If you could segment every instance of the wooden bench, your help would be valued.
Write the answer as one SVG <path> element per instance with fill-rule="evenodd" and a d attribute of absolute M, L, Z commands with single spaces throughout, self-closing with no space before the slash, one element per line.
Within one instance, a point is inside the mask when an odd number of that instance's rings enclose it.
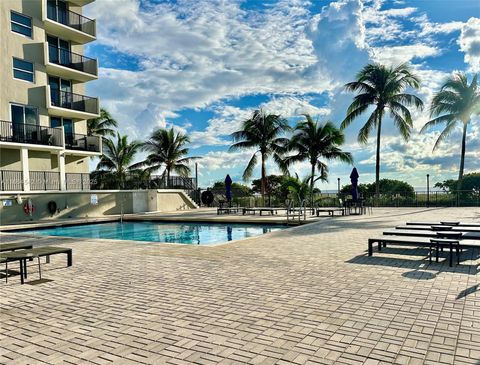
<path fill-rule="evenodd" d="M 455 248 L 457 255 L 457 263 L 460 261 L 461 249 L 468 248 L 480 248 L 480 241 L 471 241 L 435 238 L 409 237 L 387 236 L 380 236 L 368 239 L 368 256 L 373 256 L 373 246 L 376 242 L 378 245 L 378 251 L 381 251 L 383 246 L 385 248 L 388 244 L 404 246 L 427 247 L 430 249 L 429 253 L 430 261 L 431 263 L 432 249 L 436 247 L 436 260 L 438 263 L 438 253 L 441 248 L 446 247 L 450 249 L 449 266 L 452 266 L 453 260 L 453 251 Z"/>

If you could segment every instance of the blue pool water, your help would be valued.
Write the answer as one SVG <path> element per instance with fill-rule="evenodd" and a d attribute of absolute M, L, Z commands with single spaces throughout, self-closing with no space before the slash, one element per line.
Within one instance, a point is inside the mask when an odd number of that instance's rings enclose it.
<path fill-rule="evenodd" d="M 257 236 L 286 228 L 286 227 L 278 225 L 235 224 L 203 223 L 179 222 L 172 223 L 167 222 L 116 222 L 54 227 L 26 230 L 20 230 L 15 232 L 39 235 L 109 239 L 162 242 L 186 244 L 196 244 L 205 245 L 226 242 L 244 238 Z"/>

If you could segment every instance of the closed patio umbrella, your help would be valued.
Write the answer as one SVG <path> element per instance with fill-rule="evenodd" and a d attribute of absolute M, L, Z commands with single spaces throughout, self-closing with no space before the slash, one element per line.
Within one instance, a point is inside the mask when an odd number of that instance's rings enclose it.
<path fill-rule="evenodd" d="M 357 202 L 358 200 L 358 181 L 359 175 L 357 169 L 354 167 L 350 175 L 352 189 L 351 187 L 351 193 L 353 202 Z"/>
<path fill-rule="evenodd" d="M 229 203 L 231 202 L 232 196 L 232 192 L 231 188 L 232 184 L 232 180 L 229 175 L 228 173 L 225 179 L 226 198 Z"/>

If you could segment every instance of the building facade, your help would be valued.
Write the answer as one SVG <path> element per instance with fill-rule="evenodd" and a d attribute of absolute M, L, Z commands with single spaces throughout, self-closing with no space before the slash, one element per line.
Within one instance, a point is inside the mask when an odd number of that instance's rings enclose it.
<path fill-rule="evenodd" d="M 79 190 L 89 189 L 89 157 L 101 154 L 101 137 L 87 134 L 87 119 L 99 117 L 99 98 L 85 95 L 85 83 L 98 78 L 98 61 L 83 55 L 84 45 L 96 39 L 96 21 L 82 15 L 82 7 L 95 0 L 0 0 L 0 191 Z"/>

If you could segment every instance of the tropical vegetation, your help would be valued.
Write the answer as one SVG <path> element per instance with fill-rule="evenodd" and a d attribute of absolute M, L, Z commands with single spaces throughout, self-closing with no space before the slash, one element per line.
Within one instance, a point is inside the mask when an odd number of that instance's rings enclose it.
<path fill-rule="evenodd" d="M 143 150 L 149 153 L 145 160 L 141 164 L 148 171 L 153 172 L 163 168 L 163 174 L 169 183 L 171 174 L 173 171 L 181 176 L 187 176 L 192 172 L 188 164 L 199 157 L 188 156 L 190 150 L 185 146 L 190 142 L 189 137 L 180 132 L 176 132 L 173 128 L 168 129 L 160 128 L 154 131 L 151 135 L 142 145 Z"/>
<path fill-rule="evenodd" d="M 254 169 L 258 162 L 258 157 L 260 157 L 261 169 L 261 193 L 263 202 L 265 202 L 266 186 L 266 162 L 270 156 L 280 167 L 284 166 L 282 156 L 285 151 L 288 140 L 285 136 L 285 133 L 290 130 L 287 120 L 276 114 L 267 114 L 262 110 L 257 110 L 253 112 L 252 118 L 243 121 L 241 130 L 234 132 L 232 136 L 234 143 L 230 146 L 230 151 L 254 149 L 254 152 L 247 165 L 243 173 L 243 179 L 247 180 L 251 178 Z"/>
<path fill-rule="evenodd" d="M 127 136 L 122 136 L 117 132 L 116 140 L 107 138 L 103 142 L 103 153 L 96 167 L 96 174 L 94 174 L 94 178 L 107 180 L 117 188 L 121 189 L 124 188 L 127 174 L 132 173 L 141 173 L 140 166 L 138 163 L 134 163 L 135 157 L 140 150 L 141 146 L 141 142 L 137 141 L 133 141 L 129 142 Z"/>
<path fill-rule="evenodd" d="M 341 146 L 344 142 L 345 138 L 343 132 L 334 126 L 332 122 L 321 123 L 315 122 L 309 114 L 304 114 L 305 120 L 297 124 L 293 135 L 288 144 L 288 150 L 295 153 L 286 157 L 284 162 L 287 167 L 297 162 L 308 161 L 311 167 L 311 172 L 308 181 L 310 186 L 309 191 L 313 192 L 315 181 L 319 180 L 326 181 L 328 176 L 328 165 L 323 161 L 339 160 L 346 163 L 352 163 L 353 159 L 351 153 L 342 151 Z M 313 193 L 310 200 L 313 206 Z M 317 170 L 320 175 L 316 178 Z"/>
<path fill-rule="evenodd" d="M 372 107 L 374 108 L 363 127 L 358 132 L 358 142 L 366 144 L 372 131 L 376 129 L 376 155 L 375 180 L 376 188 L 375 192 L 378 199 L 380 191 L 380 154 L 382 123 L 387 110 L 401 136 L 405 140 L 409 139 L 413 125 L 411 110 L 407 107 L 414 106 L 422 110 L 424 102 L 418 97 L 406 92 L 407 88 L 419 89 L 420 79 L 413 72 L 410 66 L 403 64 L 396 67 L 389 67 L 375 63 L 366 65 L 356 76 L 356 80 L 345 85 L 345 90 L 357 93 L 347 110 L 347 114 L 341 125 L 342 130 L 347 127 Z"/>
<path fill-rule="evenodd" d="M 468 84 L 467 76 L 463 73 L 458 72 L 448 78 L 433 98 L 430 107 L 430 114 L 433 119 L 426 123 L 422 128 L 422 132 L 440 125 L 445 125 L 434 146 L 434 150 L 454 131 L 457 125 L 461 125 L 462 131 L 460 163 L 457 184 L 457 191 L 462 190 L 465 161 L 467 130 L 472 118 L 480 114 L 480 88 L 478 85 L 478 74 L 474 75 L 470 84 Z"/>
<path fill-rule="evenodd" d="M 100 112 L 100 116 L 97 118 L 87 120 L 87 135 L 96 135 L 104 137 L 104 138 L 110 136 L 114 137 L 116 133 L 113 128 L 118 128 L 118 123 L 105 108 L 101 108 Z"/>

